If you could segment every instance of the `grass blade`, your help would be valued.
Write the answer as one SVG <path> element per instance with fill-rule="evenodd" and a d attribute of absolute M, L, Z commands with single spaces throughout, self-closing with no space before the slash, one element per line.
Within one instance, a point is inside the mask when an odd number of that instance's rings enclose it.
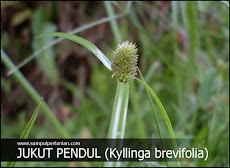
<path fill-rule="evenodd" d="M 136 78 L 138 81 L 144 85 L 147 91 L 148 92 L 149 92 L 154 99 L 160 110 L 165 122 L 167 126 L 167 128 L 169 132 L 170 136 L 173 141 L 174 150 L 177 150 L 178 149 L 177 144 L 175 138 L 175 136 L 171 123 L 166 111 L 160 100 L 153 90 L 152 90 L 150 86 L 143 81 L 139 79 Z M 179 161 L 177 161 L 177 164 L 180 168 L 181 166 L 181 165 Z"/>
<path fill-rule="evenodd" d="M 154 116 L 154 118 L 156 122 L 157 131 L 159 135 L 159 138 L 161 139 L 161 143 L 163 147 L 164 145 L 164 144 L 162 140 L 162 137 L 159 125 L 159 123 L 155 108 L 154 107 L 152 99 L 150 94 L 148 90 L 147 89 L 148 96 L 150 100 L 151 105 Z M 145 81 L 141 72 L 139 68 L 138 67 L 138 71 L 143 81 L 144 83 Z M 166 163 L 167 167 L 169 167 L 167 160 Z"/>
<path fill-rule="evenodd" d="M 62 41 L 64 39 L 62 38 L 58 38 L 46 46 L 45 46 L 39 50 L 38 50 L 31 55 L 29 56 L 23 61 L 14 68 L 10 70 L 7 74 L 7 76 L 9 76 L 13 74 L 16 71 L 25 65 L 33 59 L 35 58 L 46 50 L 53 46 L 54 45 Z M 71 34 L 75 34 L 85 30 L 93 27 L 100 24 L 107 22 L 111 20 L 117 19 L 126 15 L 129 11 L 124 12 L 126 13 L 116 15 L 112 17 L 106 17 L 93 22 L 89 23 L 77 28 L 72 31 L 68 32 Z"/>
<path fill-rule="evenodd" d="M 33 126 L 37 118 L 39 110 L 43 100 L 43 97 L 42 99 L 38 105 L 29 121 L 24 130 L 20 138 L 20 139 L 24 139 L 28 138 L 28 137 Z M 15 161 L 11 162 L 7 162 L 6 164 L 6 167 L 14 167 L 16 163 Z"/>
<path fill-rule="evenodd" d="M 20 139 L 24 139 L 28 138 L 30 132 L 33 126 L 38 114 L 38 112 L 42 103 L 43 99 L 42 97 L 42 99 L 35 110 L 35 111 L 28 123 L 21 136 Z"/>
<path fill-rule="evenodd" d="M 111 20 L 110 23 L 114 37 L 115 37 L 116 42 L 121 43 L 122 41 L 121 33 L 120 33 L 116 20 Z M 110 17 L 114 16 L 114 14 L 111 2 L 109 1 L 104 1 L 105 8 L 107 13 L 109 16 Z"/>
<path fill-rule="evenodd" d="M 198 38 L 197 27 L 197 11 L 196 3 L 194 2 L 186 2 L 186 15 L 187 23 L 186 28 L 188 32 L 189 36 L 189 42 L 190 40 L 189 47 L 189 58 L 191 63 L 188 65 L 194 65 L 194 60 L 196 49 L 199 44 Z"/>
<path fill-rule="evenodd" d="M 67 39 L 75 42 L 78 43 L 86 48 L 92 52 L 111 72 L 111 63 L 109 59 L 92 43 L 89 41 L 83 38 L 72 34 L 57 32 L 54 33 L 49 33 L 38 36 L 37 38 L 47 36 L 55 36 L 65 38 Z"/>

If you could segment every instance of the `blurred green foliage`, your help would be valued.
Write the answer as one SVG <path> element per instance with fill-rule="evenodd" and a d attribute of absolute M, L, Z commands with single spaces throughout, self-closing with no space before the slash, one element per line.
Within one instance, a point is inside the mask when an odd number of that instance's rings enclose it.
<path fill-rule="evenodd" d="M 45 33 L 55 32 L 56 30 L 56 26 L 53 24 L 49 22 L 48 12 L 43 9 L 37 9 L 34 14 L 32 24 L 32 30 L 34 39 L 33 40 L 33 48 L 34 52 L 35 52 L 40 49 L 49 44 L 55 39 L 51 37 L 49 37 L 46 39 L 38 38 L 40 39 L 35 38 L 38 36 Z M 48 80 L 50 82 L 54 84 L 58 81 L 58 73 L 55 58 L 55 53 L 53 49 L 54 48 L 49 48 L 40 55 L 41 56 L 37 58 L 38 63 L 41 69 L 44 73 Z"/>

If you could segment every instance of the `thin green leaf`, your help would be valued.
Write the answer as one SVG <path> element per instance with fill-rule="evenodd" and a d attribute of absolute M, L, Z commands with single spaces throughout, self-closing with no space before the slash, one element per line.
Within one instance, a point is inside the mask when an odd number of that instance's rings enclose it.
<path fill-rule="evenodd" d="M 143 81 L 139 79 L 136 78 L 139 82 L 143 84 L 148 92 L 149 92 L 154 99 L 160 110 L 165 122 L 171 138 L 173 141 L 174 149 L 176 150 L 178 149 L 177 144 L 175 140 L 175 136 L 170 120 L 165 109 L 164 108 L 164 107 L 159 99 L 155 93 L 148 84 L 147 84 Z M 177 161 L 177 165 L 181 167 L 181 165 L 179 161 Z"/>
<path fill-rule="evenodd" d="M 85 47 L 93 53 L 111 72 L 111 63 L 109 59 L 92 43 L 89 41 L 81 37 L 71 34 L 58 32 L 53 32 L 55 33 L 49 33 L 38 36 L 37 38 L 47 36 L 55 36 L 65 38 L 69 40 L 73 41 L 80 44 L 81 45 Z"/>
<path fill-rule="evenodd" d="M 179 10 L 178 9 L 179 5 L 177 4 L 180 2 L 175 1 L 171 1 L 171 7 L 172 21 L 173 28 L 176 29 L 178 25 L 178 16 Z"/>
<path fill-rule="evenodd" d="M 88 23 L 69 32 L 67 33 L 74 34 L 75 34 L 85 30 L 91 28 L 95 26 L 109 21 L 112 20 L 120 18 L 124 16 L 128 13 L 129 13 L 130 7 L 130 3 L 128 3 L 127 6 L 127 8 L 125 12 L 121 14 L 116 15 L 112 17 L 105 17 L 98 20 L 94 21 L 90 23 Z M 7 74 L 7 76 L 9 76 L 13 74 L 16 71 L 21 68 L 33 59 L 46 50 L 56 44 L 62 41 L 63 39 L 64 38 L 59 38 L 53 41 L 49 44 L 46 46 L 44 46 L 40 49 L 35 52 L 29 56 L 14 68 L 10 70 Z"/>
<path fill-rule="evenodd" d="M 27 139 L 29 134 L 31 130 L 38 115 L 39 110 L 43 100 L 43 97 L 42 99 L 35 110 L 35 111 L 28 123 L 21 136 L 20 139 Z"/>
<path fill-rule="evenodd" d="M 198 47 L 198 43 L 197 22 L 197 11 L 196 3 L 194 2 L 186 2 L 186 8 L 187 30 L 189 34 L 189 42 L 190 40 L 189 47 L 189 53 L 190 61 L 194 61 L 195 53 L 197 45 Z"/>
<path fill-rule="evenodd" d="M 28 138 L 28 137 L 33 126 L 37 118 L 40 107 L 42 103 L 43 99 L 42 99 L 35 110 L 31 118 L 27 124 L 20 138 L 20 139 L 24 139 Z M 8 162 L 6 163 L 6 167 L 14 167 L 16 163 L 15 161 L 11 161 L 13 162 Z"/>
<path fill-rule="evenodd" d="M 111 20 L 110 23 L 110 25 L 112 29 L 113 34 L 115 38 L 116 42 L 121 43 L 122 41 L 121 33 L 120 33 L 116 20 Z M 109 16 L 110 17 L 114 16 L 114 13 L 113 8 L 111 3 L 113 2 L 108 1 L 104 1 L 104 5 L 107 13 Z"/>
<path fill-rule="evenodd" d="M 159 138 L 161 139 L 161 143 L 163 147 L 164 143 L 163 143 L 160 129 L 158 119 L 155 108 L 154 107 L 152 99 L 150 94 L 148 90 L 147 89 L 148 96 L 150 100 L 151 105 L 153 113 L 154 113 L 154 118 L 156 122 L 157 129 L 159 136 Z M 146 83 L 141 72 L 139 68 L 138 67 L 138 71 L 144 83 L 145 82 Z M 169 167 L 168 164 L 167 160 L 166 163 L 167 167 Z"/>

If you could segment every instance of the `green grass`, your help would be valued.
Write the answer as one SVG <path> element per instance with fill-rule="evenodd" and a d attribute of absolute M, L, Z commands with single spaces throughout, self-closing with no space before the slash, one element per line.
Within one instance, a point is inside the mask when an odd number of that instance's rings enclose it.
<path fill-rule="evenodd" d="M 41 100 L 34 112 L 34 113 L 29 121 L 21 135 L 20 139 L 26 139 L 28 138 L 32 128 L 33 128 L 35 122 L 37 118 L 40 106 L 41 106 L 42 100 Z M 7 162 L 6 165 L 6 167 L 14 167 L 16 163 L 17 162 Z"/>
<path fill-rule="evenodd" d="M 46 89 L 53 88 L 52 93 L 47 96 L 40 107 L 41 112 L 29 135 L 34 138 L 68 138 L 104 138 L 111 135 L 115 117 L 122 119 L 125 115 L 115 116 L 118 83 L 116 78 L 111 78 L 110 63 L 112 53 L 119 42 L 128 40 L 137 43 L 139 56 L 138 65 L 143 76 L 135 76 L 143 82 L 136 80 L 129 84 L 128 95 L 128 106 L 125 123 L 125 127 L 119 129 L 125 129 L 123 138 L 196 138 L 187 144 L 188 148 L 195 147 L 207 147 L 209 151 L 209 157 L 206 162 L 202 161 L 182 162 L 182 166 L 190 167 L 207 166 L 229 166 L 229 45 L 229 7 L 227 2 L 164 2 L 153 2 L 98 2 L 98 5 L 90 8 L 92 13 L 85 11 L 85 17 L 79 27 L 74 27 L 70 34 L 77 34 L 83 38 L 78 40 L 86 42 L 85 40 L 92 41 L 95 47 L 86 49 L 75 43 L 60 53 L 60 47 L 71 44 L 62 38 L 54 39 L 46 37 L 37 38 L 33 35 L 32 39 L 26 47 L 21 34 L 12 34 L 3 27 L 1 42 L 2 46 L 1 55 L 2 65 L 1 84 L 2 94 L 1 137 L 19 138 L 21 134 L 17 131 L 25 128 L 32 111 L 29 107 L 34 106 L 40 102 L 42 94 L 41 90 L 36 86 L 43 82 L 55 79 L 56 83 L 47 83 Z M 23 167 L 32 166 L 39 166 L 43 167 L 52 166 L 75 166 L 79 167 L 90 166 L 99 166 L 94 162 L 17 162 L 17 166 Z M 135 162 L 122 163 L 121 166 L 177 166 L 177 162 L 171 163 L 157 162 L 153 163 Z M 41 34 L 46 32 L 50 24 L 58 25 L 53 18 L 57 15 L 52 14 L 50 18 L 42 21 L 43 29 Z M 41 59 L 46 55 L 41 55 L 45 50 L 49 52 L 55 52 L 55 59 Z M 47 69 L 41 68 L 40 63 L 32 61 L 35 57 L 41 61 L 47 61 Z M 9 111 L 17 107 L 17 114 L 13 119 Z M 57 72 L 49 74 L 45 73 L 51 68 L 56 66 Z M 183 33 L 183 44 L 178 41 L 178 33 Z M 39 47 L 32 48 L 34 41 L 41 42 Z M 38 18 L 31 16 L 33 24 L 38 24 Z M 31 28 L 27 27 L 23 32 L 31 31 L 31 34 L 36 34 Z M 65 60 L 72 58 L 74 67 Z M 23 22 L 18 20 L 15 28 Z M 102 52 L 93 52 L 97 47 Z M 39 76 L 34 69 L 40 72 L 41 80 Z M 16 97 L 18 91 L 21 99 Z M 81 7 L 85 6 L 88 2 L 84 2 Z M 91 57 L 94 53 L 99 57 Z M 46 14 L 40 12 L 41 17 Z M 11 76 L 6 77 L 4 72 Z M 167 5 L 172 5 L 168 10 Z M 28 6 L 23 7 L 32 10 Z M 24 18 L 28 17 L 28 11 Z M 145 87 L 151 94 L 146 92 Z M 59 15 L 63 14 L 59 10 Z M 72 70 L 64 71 L 68 68 Z"/>

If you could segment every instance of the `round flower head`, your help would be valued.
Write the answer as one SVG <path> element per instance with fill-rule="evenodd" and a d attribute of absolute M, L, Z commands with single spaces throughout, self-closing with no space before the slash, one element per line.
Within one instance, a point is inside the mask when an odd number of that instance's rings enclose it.
<path fill-rule="evenodd" d="M 116 76 L 120 82 L 126 83 L 127 82 L 134 80 L 134 78 L 137 73 L 136 74 L 137 68 L 137 60 L 138 58 L 136 45 L 135 44 L 131 42 L 126 41 L 121 44 L 119 44 L 113 53 L 112 57 L 112 61 L 111 69 L 112 67 L 113 76 Z"/>

